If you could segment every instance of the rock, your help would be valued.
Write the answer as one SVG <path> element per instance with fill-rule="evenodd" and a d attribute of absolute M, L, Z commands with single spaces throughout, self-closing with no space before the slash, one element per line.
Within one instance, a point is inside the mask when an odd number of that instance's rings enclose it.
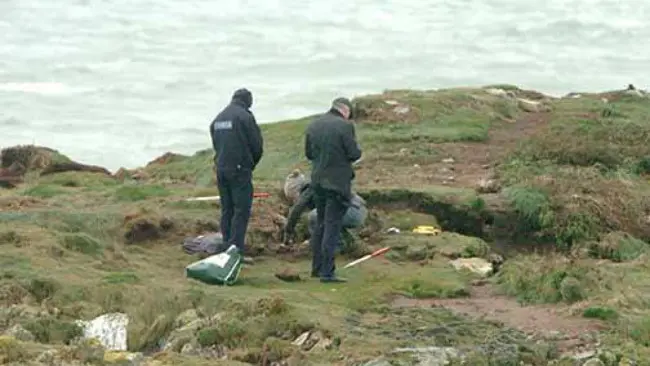
<path fill-rule="evenodd" d="M 286 177 L 283 190 L 285 198 L 293 204 L 297 201 L 300 194 L 302 188 L 307 182 L 305 176 L 300 172 L 301 171 L 297 169 L 293 171 Z"/>
<path fill-rule="evenodd" d="M 197 346 L 190 342 L 182 346 L 180 353 L 183 355 L 198 355 L 199 353 L 199 349 Z"/>
<path fill-rule="evenodd" d="M 583 351 L 576 354 L 574 354 L 572 358 L 576 360 L 584 361 L 588 360 L 592 358 L 596 355 L 596 351 L 588 350 L 587 351 Z"/>
<path fill-rule="evenodd" d="M 280 271 L 275 274 L 275 277 L 283 281 L 288 282 L 295 282 L 302 281 L 298 272 L 294 270 L 286 268 Z"/>
<path fill-rule="evenodd" d="M 51 349 L 43 352 L 36 357 L 35 361 L 41 364 L 47 365 L 51 365 L 54 364 L 57 357 L 57 351 L 53 349 Z"/>
<path fill-rule="evenodd" d="M 389 105 L 398 105 L 399 103 L 398 101 L 394 100 L 385 100 L 384 102 Z"/>
<path fill-rule="evenodd" d="M 392 364 L 387 360 L 383 358 L 380 358 L 373 360 L 362 365 L 364 366 L 392 366 Z"/>
<path fill-rule="evenodd" d="M 100 316 L 88 322 L 86 321 L 77 321 L 77 324 L 84 329 L 84 339 L 98 339 L 104 347 L 109 350 L 122 351 L 126 351 L 127 347 L 127 329 L 129 321 L 128 316 L 122 313 L 108 313 Z"/>
<path fill-rule="evenodd" d="M 12 327 L 5 332 L 5 335 L 13 337 L 18 340 L 26 342 L 31 342 L 35 340 L 35 336 L 30 332 L 22 327 L 22 326 L 17 324 Z"/>
<path fill-rule="evenodd" d="M 455 269 L 459 271 L 464 270 L 468 270 L 474 273 L 478 274 L 482 276 L 488 276 L 493 273 L 493 265 L 486 260 L 481 258 L 474 257 L 472 258 L 459 258 L 449 262 Z"/>
<path fill-rule="evenodd" d="M 326 337 L 322 332 L 318 331 L 314 331 L 312 332 L 305 332 L 293 341 L 292 344 L 298 346 L 304 351 L 308 351 L 315 350 L 313 351 L 330 349 L 333 344 L 332 340 Z"/>
<path fill-rule="evenodd" d="M 448 365 L 453 361 L 461 358 L 461 354 L 457 349 L 450 347 L 439 347 L 431 346 L 433 347 L 413 348 L 399 348 L 394 350 L 393 353 L 409 353 L 416 354 L 419 360 L 418 366 L 444 366 Z"/>
<path fill-rule="evenodd" d="M 443 163 L 448 164 L 452 164 L 456 161 L 452 158 L 446 158 L 442 160 Z"/>
<path fill-rule="evenodd" d="M 141 365 L 144 360 L 144 356 L 140 353 L 121 352 L 109 351 L 104 353 L 104 362 L 111 364 L 118 364 L 122 366 L 137 366 Z"/>
<path fill-rule="evenodd" d="M 311 350 L 313 351 L 322 350 L 328 350 L 332 348 L 333 343 L 331 339 L 327 338 L 320 338 L 318 342 L 314 345 Z"/>
<path fill-rule="evenodd" d="M 487 93 L 493 95 L 493 96 L 506 97 L 508 96 L 507 92 L 505 90 L 498 88 L 489 88 L 485 90 Z"/>
<path fill-rule="evenodd" d="M 500 187 L 497 181 L 493 179 L 486 178 L 482 178 L 478 183 L 477 187 L 476 188 L 476 192 L 482 194 L 493 193 L 497 193 L 500 191 Z"/>
<path fill-rule="evenodd" d="M 301 334 L 301 335 L 292 342 L 292 344 L 300 347 L 309 339 L 311 332 L 308 331 Z"/>
<path fill-rule="evenodd" d="M 600 359 L 596 358 L 592 358 L 585 362 L 582 366 L 605 366 L 605 365 Z"/>
<path fill-rule="evenodd" d="M 393 109 L 393 112 L 399 115 L 407 115 L 411 110 L 410 106 L 398 106 Z"/>
<path fill-rule="evenodd" d="M 533 113 L 540 112 L 541 110 L 541 103 L 536 101 L 529 100 L 521 98 L 518 98 L 517 100 L 519 108 L 527 112 Z"/>
<path fill-rule="evenodd" d="M 183 312 L 177 316 L 174 322 L 174 328 L 181 328 L 196 321 L 200 319 L 200 318 L 196 309 L 188 309 Z"/>

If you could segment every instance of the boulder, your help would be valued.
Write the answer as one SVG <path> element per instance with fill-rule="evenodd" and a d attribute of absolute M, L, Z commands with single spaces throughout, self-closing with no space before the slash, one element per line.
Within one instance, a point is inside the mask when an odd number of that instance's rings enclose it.
<path fill-rule="evenodd" d="M 536 113 L 541 111 L 541 103 L 536 101 L 529 100 L 521 98 L 518 98 L 517 100 L 519 108 L 527 112 L 532 113 Z"/>
<path fill-rule="evenodd" d="M 449 262 L 455 269 L 459 271 L 464 270 L 468 270 L 472 272 L 481 276 L 486 277 L 492 274 L 494 269 L 492 264 L 485 259 L 473 257 L 474 258 L 459 258 Z"/>
<path fill-rule="evenodd" d="M 108 313 L 100 316 L 90 321 L 78 321 L 77 324 L 83 328 L 83 335 L 85 339 L 96 339 L 100 341 L 103 347 L 109 350 L 124 351 L 127 349 L 127 330 L 129 319 L 127 315 L 122 313 Z"/>

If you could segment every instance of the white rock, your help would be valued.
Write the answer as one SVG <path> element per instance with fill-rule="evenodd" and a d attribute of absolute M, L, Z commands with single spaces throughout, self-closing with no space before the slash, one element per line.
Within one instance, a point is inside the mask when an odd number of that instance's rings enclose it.
<path fill-rule="evenodd" d="M 398 105 L 399 103 L 398 101 L 394 100 L 386 100 L 385 103 L 389 105 Z"/>
<path fill-rule="evenodd" d="M 127 329 L 129 321 L 128 316 L 122 313 L 110 313 L 99 316 L 91 321 L 86 321 L 78 320 L 77 324 L 84 329 L 84 339 L 90 339 L 94 338 L 100 341 L 103 347 L 108 350 L 119 351 L 127 351 Z"/>
<path fill-rule="evenodd" d="M 448 164 L 452 164 L 456 161 L 452 158 L 446 158 L 442 160 L 443 163 Z"/>
<path fill-rule="evenodd" d="M 412 109 L 408 106 L 398 106 L 393 109 L 393 110 L 396 114 L 400 115 L 404 115 L 409 113 L 411 110 Z"/>
<path fill-rule="evenodd" d="M 507 92 L 505 90 L 498 88 L 489 88 L 485 90 L 487 93 L 495 96 L 500 96 L 504 97 L 507 96 Z"/>
<path fill-rule="evenodd" d="M 309 332 L 304 332 L 297 338 L 292 342 L 292 344 L 298 346 L 302 346 L 309 338 L 311 333 Z"/>
<path fill-rule="evenodd" d="M 468 270 L 474 273 L 478 274 L 482 276 L 486 276 L 490 275 L 493 271 L 493 265 L 485 259 L 475 257 L 473 258 L 459 258 L 449 262 L 455 269 L 459 271 L 464 270 Z"/>
<path fill-rule="evenodd" d="M 460 358 L 461 355 L 457 349 L 450 347 L 439 347 L 431 346 L 433 347 L 411 348 L 399 348 L 394 350 L 393 353 L 410 353 L 417 354 L 419 361 L 418 365 L 425 366 L 444 366 L 449 365 L 452 360 Z"/>
<path fill-rule="evenodd" d="M 523 110 L 527 112 L 539 112 L 541 108 L 541 103 L 539 102 L 521 98 L 517 98 L 518 104 L 518 106 Z"/>

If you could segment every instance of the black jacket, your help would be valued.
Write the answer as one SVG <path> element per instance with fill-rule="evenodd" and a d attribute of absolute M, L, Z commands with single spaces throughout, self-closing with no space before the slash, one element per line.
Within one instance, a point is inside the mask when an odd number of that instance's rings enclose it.
<path fill-rule="evenodd" d="M 254 116 L 249 109 L 252 104 L 252 95 L 247 89 L 240 89 L 235 92 L 230 103 L 218 114 L 210 125 L 210 132 L 215 153 L 215 163 L 220 171 L 237 171 L 242 170 L 253 171 L 263 156 L 263 138 Z"/>
<path fill-rule="evenodd" d="M 312 162 L 311 185 L 335 191 L 349 200 L 351 196 L 351 184 L 355 176 L 352 163 L 361 158 L 362 152 L 356 140 L 356 135 L 354 125 L 343 118 L 338 111 L 333 109 L 323 115 L 315 118 L 307 128 L 305 139 L 305 157 Z"/>

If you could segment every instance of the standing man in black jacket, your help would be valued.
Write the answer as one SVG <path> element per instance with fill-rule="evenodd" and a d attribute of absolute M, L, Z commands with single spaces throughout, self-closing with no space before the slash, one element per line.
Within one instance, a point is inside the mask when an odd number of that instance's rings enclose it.
<path fill-rule="evenodd" d="M 243 255 L 244 250 L 245 236 L 252 206 L 253 194 L 252 173 L 263 156 L 263 138 L 254 116 L 250 110 L 253 100 L 251 92 L 243 88 L 234 92 L 231 102 L 216 117 L 210 125 L 210 132 L 215 153 L 215 163 L 217 171 L 217 182 L 220 195 L 221 211 L 221 230 L 224 242 L 237 247 Z"/>
<path fill-rule="evenodd" d="M 311 185 L 313 189 L 315 206 L 317 211 L 317 223 L 315 231 L 311 237 L 311 244 L 313 256 L 312 265 L 312 277 L 320 277 L 321 282 L 345 282 L 344 279 L 336 277 L 334 260 L 335 250 L 340 240 L 343 217 L 350 203 L 352 195 L 351 185 L 355 175 L 353 168 L 353 163 L 361 158 L 362 153 L 359 145 L 356 140 L 356 135 L 354 126 L 350 121 L 352 110 L 351 102 L 345 98 L 338 98 L 333 101 L 330 111 L 314 119 L 307 129 L 305 139 L 305 156 L 312 164 Z"/>

